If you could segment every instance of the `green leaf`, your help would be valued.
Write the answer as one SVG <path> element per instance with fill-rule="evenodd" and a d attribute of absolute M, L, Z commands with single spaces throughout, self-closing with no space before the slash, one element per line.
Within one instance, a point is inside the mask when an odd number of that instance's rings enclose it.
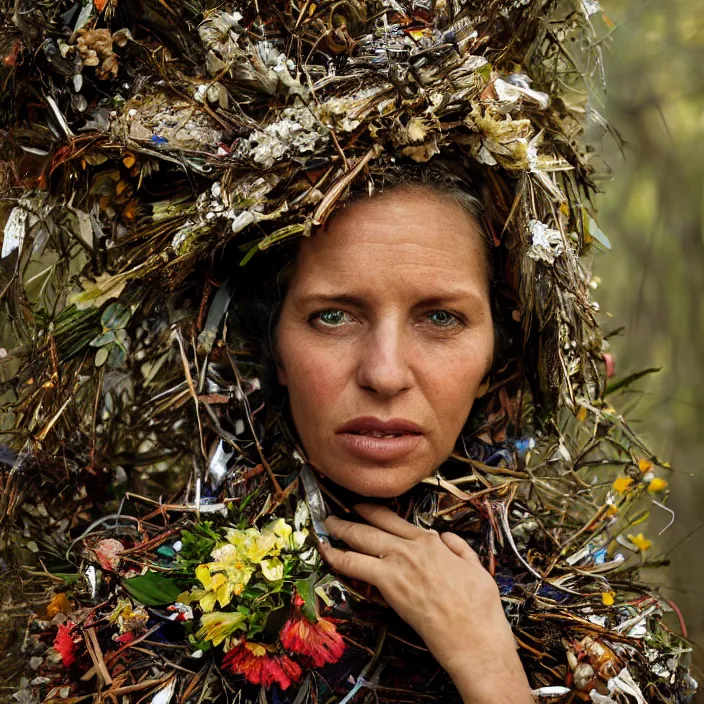
<path fill-rule="evenodd" d="M 107 359 L 109 354 L 109 349 L 106 347 L 100 347 L 97 352 L 95 358 L 95 366 L 99 367 L 103 365 Z"/>
<path fill-rule="evenodd" d="M 117 343 L 110 348 L 109 362 L 109 366 L 115 368 L 123 366 L 125 360 L 127 355 L 125 349 L 121 347 Z M 106 349 L 105 347 L 100 349 Z"/>
<path fill-rule="evenodd" d="M 250 639 L 253 638 L 263 631 L 266 626 L 270 612 L 265 610 L 261 610 L 254 613 L 250 618 L 246 636 Z"/>
<path fill-rule="evenodd" d="M 307 580 L 296 580 L 295 587 L 300 597 L 303 599 L 304 603 L 302 610 L 305 616 L 312 622 L 316 622 L 318 619 L 316 609 L 316 596 L 314 590 L 314 583 L 316 579 L 316 575 L 312 575 Z"/>
<path fill-rule="evenodd" d="M 77 573 L 68 573 L 52 572 L 53 575 L 60 578 L 68 584 L 72 584 L 78 582 L 79 576 Z"/>
<path fill-rule="evenodd" d="M 306 232 L 307 227 L 305 223 L 293 223 L 282 227 L 260 240 L 256 247 L 260 250 L 264 250 L 284 240 L 303 233 Z"/>
<path fill-rule="evenodd" d="M 132 313 L 131 309 L 120 303 L 111 303 L 106 307 L 101 316 L 101 323 L 104 329 L 111 330 L 115 330 L 123 328 L 127 325 Z"/>
<path fill-rule="evenodd" d="M 242 259 L 239 264 L 239 266 L 245 266 L 250 260 L 259 250 L 258 243 L 250 248 L 246 254 Z"/>
<path fill-rule="evenodd" d="M 142 603 L 148 606 L 156 606 L 170 604 L 174 603 L 182 591 L 173 581 L 156 572 L 149 572 L 144 575 L 131 578 L 123 581 L 122 585 L 130 595 Z"/>
<path fill-rule="evenodd" d="M 92 324 L 96 322 L 97 315 L 97 311 L 93 309 L 87 311 L 78 309 L 74 306 L 69 306 L 59 313 L 55 318 L 53 322 L 55 335 L 62 335 L 72 331 L 83 324 Z"/>
<path fill-rule="evenodd" d="M 238 508 L 238 512 L 241 517 L 244 513 L 244 511 L 249 503 L 261 493 L 261 488 L 256 488 L 243 499 L 240 503 Z M 244 527 L 247 525 L 244 521 L 240 527 Z"/>
<path fill-rule="evenodd" d="M 179 562 L 189 565 L 192 563 L 199 564 L 209 561 L 211 551 L 215 548 L 216 544 L 222 540 L 221 536 L 217 534 L 213 528 L 213 523 L 209 521 L 205 521 L 194 525 L 192 531 L 186 530 L 182 531 L 181 535 L 182 547 L 179 553 Z"/>
<path fill-rule="evenodd" d="M 91 340 L 90 345 L 96 347 L 102 347 L 108 344 L 113 342 L 117 339 L 116 332 L 112 330 L 105 333 L 101 333 Z"/>
<path fill-rule="evenodd" d="M 269 592 L 269 589 L 265 586 L 259 583 L 250 583 L 244 590 L 242 593 L 242 598 L 251 599 L 256 599 Z"/>
<path fill-rule="evenodd" d="M 647 375 L 659 372 L 662 369 L 658 367 L 654 368 L 648 368 L 635 373 L 623 378 L 615 379 L 608 384 L 605 391 L 605 395 L 611 394 L 617 391 L 628 387 L 635 382 Z"/>

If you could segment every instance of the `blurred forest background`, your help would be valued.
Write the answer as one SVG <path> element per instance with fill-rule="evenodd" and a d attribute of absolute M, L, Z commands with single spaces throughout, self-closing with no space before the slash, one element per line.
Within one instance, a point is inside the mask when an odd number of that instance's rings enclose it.
<path fill-rule="evenodd" d="M 650 367 L 661 367 L 661 371 L 637 381 L 622 407 L 657 455 L 672 463 L 670 507 L 677 513 L 675 525 L 658 537 L 670 518 L 664 513 L 653 516 L 647 534 L 656 542 L 651 553 L 671 561 L 666 570 L 645 570 L 644 577 L 662 584 L 662 593 L 682 610 L 691 639 L 697 643 L 694 658 L 701 690 L 697 702 L 704 702 L 704 607 L 704 473 L 701 468 L 704 451 L 704 246 L 704 2 L 700 0 L 611 0 L 602 4 L 614 26 L 603 45 L 608 91 L 602 112 L 624 139 L 623 156 L 617 140 L 605 138 L 601 147 L 614 174 L 597 201 L 600 208 L 599 225 L 612 241 L 613 253 L 596 260 L 595 273 L 602 281 L 596 293 L 602 312 L 605 331 L 625 330 L 610 338 L 619 377 Z"/>

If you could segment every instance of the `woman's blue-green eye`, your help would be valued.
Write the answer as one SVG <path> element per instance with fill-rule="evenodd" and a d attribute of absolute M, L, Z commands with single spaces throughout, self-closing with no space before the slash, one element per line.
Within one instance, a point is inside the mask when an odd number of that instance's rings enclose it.
<path fill-rule="evenodd" d="M 323 311 L 314 314 L 313 318 L 321 321 L 325 325 L 332 327 L 342 325 L 345 321 L 345 315 L 344 311 L 337 309 L 331 309 Z"/>
<path fill-rule="evenodd" d="M 428 319 L 435 325 L 438 327 L 451 327 L 459 322 L 458 318 L 454 315 L 444 310 L 439 310 L 431 312 L 428 316 Z"/>

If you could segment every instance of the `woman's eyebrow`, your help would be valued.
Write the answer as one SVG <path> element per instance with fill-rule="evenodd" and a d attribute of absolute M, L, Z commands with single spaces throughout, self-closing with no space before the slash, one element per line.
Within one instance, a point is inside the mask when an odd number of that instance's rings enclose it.
<path fill-rule="evenodd" d="M 365 303 L 363 297 L 359 296 L 333 293 L 328 294 L 324 293 L 313 293 L 296 297 L 297 302 L 302 305 L 331 304 L 361 306 Z"/>
<path fill-rule="evenodd" d="M 439 294 L 424 298 L 417 302 L 416 306 L 435 306 L 450 305 L 460 303 L 480 304 L 485 298 L 480 292 L 472 289 L 465 289 L 451 293 Z"/>
<path fill-rule="evenodd" d="M 439 306 L 463 303 L 478 306 L 485 302 L 486 298 L 480 292 L 470 288 L 465 288 L 419 298 L 413 302 L 414 307 Z M 296 297 L 297 303 L 301 305 L 314 305 L 325 304 L 348 305 L 362 307 L 369 304 L 368 299 L 362 295 L 348 294 L 333 292 L 321 292 L 301 295 Z"/>

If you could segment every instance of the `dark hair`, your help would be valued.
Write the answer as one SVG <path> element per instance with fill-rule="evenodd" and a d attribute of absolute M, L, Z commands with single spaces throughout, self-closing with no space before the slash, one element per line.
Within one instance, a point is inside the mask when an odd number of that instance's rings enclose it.
<path fill-rule="evenodd" d="M 262 367 L 259 371 L 268 403 L 278 410 L 284 410 L 287 392 L 278 384 L 276 366 L 277 353 L 275 333 L 280 312 L 294 268 L 299 240 L 293 240 L 254 257 L 245 267 L 236 284 L 231 315 L 235 335 L 252 351 L 254 359 L 259 360 Z M 369 174 L 365 179 L 360 178 L 351 188 L 340 208 L 348 207 L 354 202 L 399 188 L 427 188 L 459 205 L 476 224 L 484 246 L 489 277 L 492 313 L 495 331 L 494 368 L 502 356 L 509 343 L 503 322 L 504 316 L 497 300 L 495 285 L 500 264 L 489 229 L 490 217 L 480 186 L 468 172 L 453 161 L 436 160 L 430 164 L 404 163 L 394 164 L 378 175 Z"/>

